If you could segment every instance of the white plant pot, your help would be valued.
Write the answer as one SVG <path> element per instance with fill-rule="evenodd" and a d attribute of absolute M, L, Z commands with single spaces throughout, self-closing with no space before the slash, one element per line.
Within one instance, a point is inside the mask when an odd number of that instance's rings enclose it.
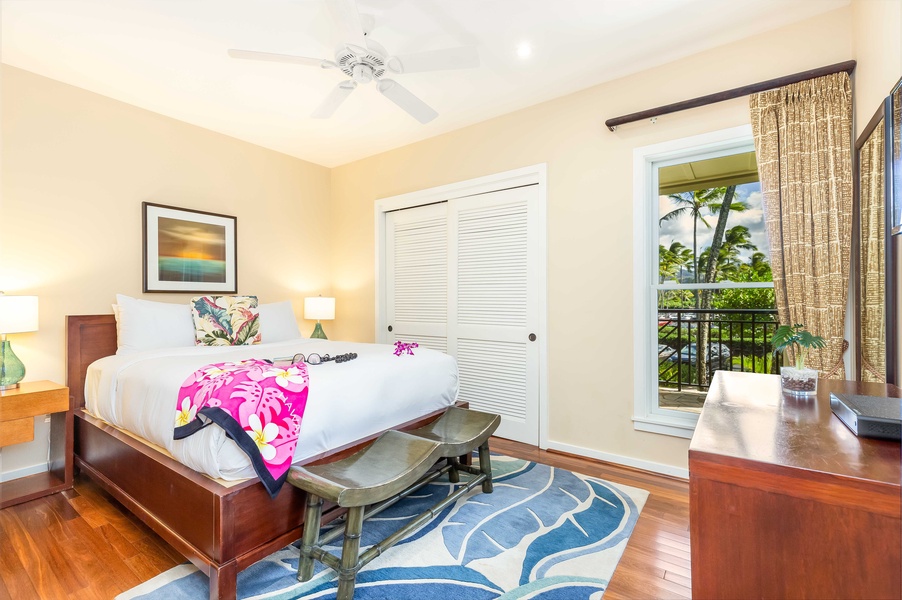
<path fill-rule="evenodd" d="M 817 388 L 818 372 L 816 369 L 800 369 L 790 366 L 783 366 L 781 369 L 781 385 L 783 393 L 795 396 L 812 396 L 816 395 Z"/>

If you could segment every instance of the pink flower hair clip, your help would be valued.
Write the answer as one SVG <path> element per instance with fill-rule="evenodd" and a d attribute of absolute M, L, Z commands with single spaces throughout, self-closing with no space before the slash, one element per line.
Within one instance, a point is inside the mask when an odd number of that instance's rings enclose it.
<path fill-rule="evenodd" d="M 405 343 L 400 341 L 396 341 L 395 344 L 394 356 L 400 356 L 403 354 L 414 355 L 413 348 L 418 348 L 418 343 L 414 342 L 410 343 Z"/>

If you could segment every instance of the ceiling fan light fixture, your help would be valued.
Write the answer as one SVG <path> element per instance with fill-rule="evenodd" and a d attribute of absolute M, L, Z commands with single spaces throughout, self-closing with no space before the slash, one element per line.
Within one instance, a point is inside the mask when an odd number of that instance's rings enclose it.
<path fill-rule="evenodd" d="M 362 64 L 357 64 L 352 68 L 354 82 L 365 84 L 369 83 L 374 80 L 373 71 L 369 66 Z"/>

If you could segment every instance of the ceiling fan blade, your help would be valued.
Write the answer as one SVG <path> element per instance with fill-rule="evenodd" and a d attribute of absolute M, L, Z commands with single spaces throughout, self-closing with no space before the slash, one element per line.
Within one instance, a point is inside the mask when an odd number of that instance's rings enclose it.
<path fill-rule="evenodd" d="M 335 111 L 357 87 L 357 83 L 352 80 L 347 80 L 338 84 L 330 93 L 327 97 L 312 114 L 312 118 L 323 119 L 331 117 Z"/>
<path fill-rule="evenodd" d="M 377 86 L 378 91 L 424 125 L 439 116 L 437 112 L 405 88 L 393 80 L 387 79 L 380 79 Z"/>
<path fill-rule="evenodd" d="M 228 49 L 228 55 L 233 58 L 263 61 L 296 64 L 329 68 L 337 66 L 330 61 L 322 59 L 272 53 L 232 49 Z"/>
<path fill-rule="evenodd" d="M 356 0 L 327 0 L 327 5 L 343 44 L 350 46 L 355 53 L 365 53 L 367 47 L 362 22 L 358 10 Z"/>
<path fill-rule="evenodd" d="M 473 68 L 478 67 L 480 63 L 479 55 L 475 47 L 466 46 L 456 48 L 428 51 L 405 55 L 396 56 L 391 58 L 388 65 L 391 70 L 397 73 L 406 73 Z M 393 64 L 396 60 L 398 64 Z"/>

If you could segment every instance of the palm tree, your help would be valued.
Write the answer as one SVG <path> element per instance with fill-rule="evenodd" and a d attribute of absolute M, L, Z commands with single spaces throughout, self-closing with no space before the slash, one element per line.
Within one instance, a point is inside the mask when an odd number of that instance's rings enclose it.
<path fill-rule="evenodd" d="M 698 266 L 702 272 L 706 272 L 710 256 L 711 247 L 707 247 L 703 249 L 698 258 Z"/>
<path fill-rule="evenodd" d="M 733 227 L 726 232 L 722 246 L 722 252 L 726 258 L 725 262 L 739 263 L 739 250 L 757 251 L 758 247 L 751 242 L 751 235 L 748 228 L 742 225 L 738 225 Z M 761 253 L 757 253 L 762 257 L 765 256 Z"/>
<path fill-rule="evenodd" d="M 674 220 L 684 216 L 690 216 L 693 220 L 693 245 L 692 249 L 693 261 L 694 282 L 699 284 L 697 232 L 699 220 L 710 230 L 710 225 L 705 219 L 704 211 L 721 216 L 715 236 L 716 241 L 722 234 L 727 215 L 731 210 L 739 212 L 746 209 L 746 205 L 741 202 L 732 202 L 735 186 L 729 186 L 671 194 L 667 197 L 678 207 L 660 218 L 659 222 L 662 226 L 664 222 Z"/>
<path fill-rule="evenodd" d="M 771 271 L 771 267 L 765 254 L 761 252 L 754 252 L 750 258 L 749 267 L 752 273 L 756 275 L 763 275 L 768 273 Z"/>
<path fill-rule="evenodd" d="M 683 270 L 691 265 L 692 261 L 692 256 L 691 251 L 682 244 L 673 240 L 669 248 L 662 245 L 659 246 L 659 268 L 660 284 L 669 278 L 673 278 L 678 282 L 682 281 Z"/>
<path fill-rule="evenodd" d="M 713 215 L 717 215 L 718 219 L 709 253 L 713 258 L 706 264 L 704 283 L 710 283 L 716 280 L 716 262 L 719 257 L 728 218 L 731 211 L 742 212 L 748 207 L 743 203 L 733 201 L 736 185 L 728 186 L 669 195 L 670 200 L 680 207 L 661 217 L 660 223 L 686 216 L 693 217 L 693 250 L 695 283 L 699 283 L 699 258 L 697 244 L 697 228 L 699 219 L 706 227 L 711 228 L 703 215 L 703 211 L 707 210 Z M 707 348 L 709 323 L 700 320 L 697 332 L 697 353 L 696 366 L 699 385 L 705 385 L 707 381 Z M 709 309 L 711 304 L 712 290 L 703 290 L 700 296 L 696 291 L 696 308 Z"/>
<path fill-rule="evenodd" d="M 697 231 L 699 220 L 710 230 L 710 226 L 703 216 L 703 211 L 709 210 L 709 205 L 715 203 L 722 198 L 723 193 L 718 193 L 725 188 L 713 188 L 706 190 L 696 190 L 689 192 L 684 192 L 668 195 L 669 199 L 678 207 L 661 217 L 658 223 L 662 225 L 666 221 L 675 220 L 684 216 L 690 216 L 693 220 L 693 245 L 692 249 L 693 259 L 693 271 L 695 275 L 695 283 L 698 283 L 698 262 Z"/>
<path fill-rule="evenodd" d="M 718 215 L 718 219 L 710 248 L 712 254 L 717 257 L 717 261 L 706 266 L 704 283 L 711 283 L 717 280 L 716 268 L 720 260 L 721 248 L 724 242 L 727 221 L 731 212 L 742 212 L 747 209 L 747 205 L 741 201 L 733 202 L 736 186 L 732 185 L 724 188 L 724 193 L 721 202 L 710 204 L 711 213 Z M 710 308 L 709 302 L 702 308 Z M 710 302 L 710 291 L 707 298 Z"/>
<path fill-rule="evenodd" d="M 669 278 L 675 276 L 678 269 L 674 256 L 669 249 L 662 245 L 659 245 L 659 252 L 658 256 L 659 260 L 659 283 L 662 283 Z"/>
<path fill-rule="evenodd" d="M 675 262 L 679 268 L 677 279 L 678 282 L 682 282 L 684 268 L 688 270 L 692 268 L 693 258 L 692 251 L 679 242 L 673 241 L 668 251 L 673 255 Z"/>
<path fill-rule="evenodd" d="M 672 279 L 678 282 L 682 282 L 684 269 L 691 268 L 692 260 L 692 252 L 682 244 L 676 241 L 672 241 L 671 245 L 667 247 L 659 244 L 659 282 L 664 283 L 667 279 Z M 671 292 L 662 292 L 663 297 L 670 296 L 677 301 L 677 305 L 682 305 L 683 292 L 673 291 Z"/>
<path fill-rule="evenodd" d="M 757 247 L 750 240 L 750 233 L 747 227 L 739 225 L 727 231 L 721 244 L 716 262 L 713 267 L 710 278 L 706 278 L 708 283 L 726 279 L 731 280 L 743 267 L 747 268 L 751 267 L 740 259 L 740 250 L 757 251 Z M 702 252 L 699 258 L 699 266 L 702 271 L 707 273 L 711 248 L 709 247 Z M 755 266 L 760 269 L 762 260 L 766 263 L 767 259 L 763 253 L 757 252 L 754 256 L 758 257 Z"/>

